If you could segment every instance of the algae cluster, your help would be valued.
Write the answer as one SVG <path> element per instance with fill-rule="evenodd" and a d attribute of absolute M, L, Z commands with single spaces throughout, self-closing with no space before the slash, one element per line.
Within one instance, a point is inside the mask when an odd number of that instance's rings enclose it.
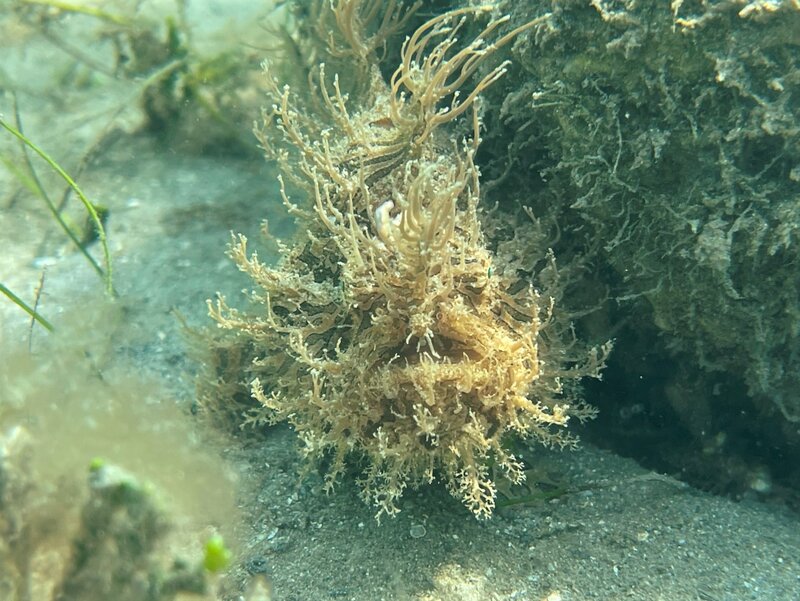
<path fill-rule="evenodd" d="M 314 461 L 327 460 L 326 487 L 333 487 L 350 462 L 359 465 L 362 498 L 378 508 L 378 516 L 398 512 L 397 502 L 406 488 L 440 479 L 478 518 L 492 515 L 496 491 L 491 465 L 515 483 L 524 478 L 523 466 L 503 441 L 508 433 L 533 437 L 547 445 L 569 445 L 573 440 L 563 429 L 571 415 L 584 420 L 594 412 L 564 390 L 564 382 L 597 373 L 605 351 L 571 346 L 563 339 L 566 323 L 549 292 L 535 289 L 530 275 L 534 265 L 548 255 L 545 247 L 533 258 L 490 252 L 480 223 L 480 175 L 473 161 L 480 135 L 478 102 L 481 93 L 503 75 L 508 65 L 492 61 L 495 51 L 544 23 L 541 18 L 510 29 L 506 19 L 484 7 L 447 12 L 424 23 L 403 44 L 399 64 L 387 84 L 373 62 L 355 92 L 348 96 L 338 76 L 318 65 L 314 93 L 301 99 L 268 68 L 272 107 L 266 110 L 259 138 L 269 157 L 278 160 L 284 176 L 307 200 L 295 205 L 284 188 L 284 202 L 303 232 L 288 243 L 277 241 L 282 259 L 274 267 L 259 260 L 243 236 L 235 237 L 229 254 L 256 285 L 250 296 L 254 309 L 239 312 L 220 299 L 210 306 L 211 315 L 232 337 L 213 343 L 238 361 L 214 372 L 204 401 L 213 410 L 226 390 L 238 407 L 249 393 L 260 405 L 249 417 L 254 422 L 288 421 L 298 433 L 304 455 Z M 320 6 L 339 27 L 339 40 L 357 57 L 373 57 L 375 46 L 356 33 L 378 3 L 352 1 Z M 458 35 L 471 19 L 484 19 L 485 26 L 471 41 L 458 42 Z M 403 20 L 399 13 L 385 22 L 390 26 Z"/>

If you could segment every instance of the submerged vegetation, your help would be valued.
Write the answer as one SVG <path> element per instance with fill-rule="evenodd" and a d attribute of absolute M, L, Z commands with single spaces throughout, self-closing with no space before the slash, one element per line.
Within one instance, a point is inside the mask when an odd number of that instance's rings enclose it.
<path fill-rule="evenodd" d="M 238 48 L 202 52 L 192 44 L 191 28 L 186 22 L 186 4 L 181 0 L 156 7 L 143 3 L 112 2 L 99 5 L 48 0 L 12 0 L 0 23 L 2 38 L 40 39 L 46 46 L 56 47 L 64 65 L 54 72 L 60 96 L 84 95 L 85 115 L 80 118 L 80 133 L 70 131 L 68 151 L 63 140 L 48 130 L 36 132 L 36 127 L 22 128 L 27 107 L 18 107 L 15 89 L 28 94 L 34 84 L 0 69 L 0 119 L 0 136 L 19 143 L 4 145 L 0 150 L 0 160 L 18 186 L 8 186 L 9 204 L 21 190 L 43 203 L 50 216 L 101 279 L 108 294 L 114 294 L 111 254 L 106 235 L 107 208 L 90 201 L 76 183 L 95 159 L 119 139 L 120 130 L 148 129 L 174 148 L 189 148 L 193 151 L 255 153 L 257 147 L 248 128 L 258 112 L 258 105 L 245 102 L 253 84 L 246 75 L 256 73 L 255 50 Z M 27 301 L 28 293 L 20 282 L 8 283 L 11 274 L 0 273 L 0 294 L 31 316 L 33 322 L 49 330 L 54 326 L 39 310 L 38 303 L 44 284 L 44 271 L 32 301 Z M 47 88 L 37 91 L 37 102 L 53 103 L 46 109 L 58 111 L 64 100 Z M 107 94 L 111 107 L 98 102 L 94 89 L 114 90 Z M 69 209 L 70 198 L 77 198 L 86 217 Z M 90 247 L 96 242 L 102 257 L 96 258 Z M 50 173 L 38 168 L 38 160 L 44 161 Z M 91 132 L 91 139 L 85 140 L 85 130 Z"/>
<path fill-rule="evenodd" d="M 20 180 L 27 184 L 28 188 L 45 202 L 52 216 L 102 279 L 107 293 L 111 294 L 113 290 L 112 270 L 111 259 L 104 226 L 101 216 L 101 210 L 89 201 L 72 177 L 46 152 L 33 142 L 18 129 L 0 118 L 0 126 L 12 135 L 19 139 L 23 146 L 23 152 L 27 173 L 19 174 Z M 84 240 L 88 238 L 85 234 L 82 241 L 79 233 L 74 231 L 66 222 L 43 186 L 27 154 L 28 148 L 37 155 L 68 185 L 70 190 L 76 194 L 87 213 L 91 230 L 96 233 L 92 238 L 98 239 L 103 250 L 104 267 L 100 266 L 87 250 Z M 9 165 L 11 161 L 4 161 Z"/>
<path fill-rule="evenodd" d="M 309 460 L 330 459 L 325 482 L 329 490 L 343 474 L 349 460 L 360 462 L 362 498 L 378 508 L 378 516 L 395 514 L 404 489 L 438 479 L 479 518 L 489 517 L 495 505 L 496 488 L 490 473 L 490 462 L 513 483 L 525 479 L 521 462 L 502 442 L 508 432 L 535 438 L 545 445 L 568 446 L 573 439 L 562 430 L 571 416 L 583 420 L 594 413 L 564 388 L 566 381 L 598 373 L 606 349 L 589 351 L 563 338 L 567 325 L 550 291 L 537 290 L 529 279 L 533 264 L 548 255 L 543 247 L 536 258 L 505 259 L 490 252 L 481 227 L 479 174 L 473 162 L 480 134 L 478 101 L 482 92 L 504 74 L 507 64 L 489 65 L 495 51 L 546 19 L 537 19 L 501 34 L 507 19 L 495 16 L 470 42 L 461 45 L 456 39 L 468 19 L 481 18 L 488 8 L 448 11 L 424 23 L 403 44 L 400 62 L 387 85 L 373 64 L 361 92 L 347 96 L 337 75 L 328 80 L 324 63 L 318 66 L 318 97 L 305 104 L 266 67 L 272 104 L 257 135 L 269 158 L 277 159 L 287 181 L 304 192 L 308 202 L 294 205 L 281 178 L 284 203 L 300 224 L 302 234 L 290 243 L 277 241 L 282 259 L 273 268 L 249 253 L 245 236 L 235 237 L 229 254 L 258 287 L 251 293 L 254 311 L 237 311 L 220 299 L 209 307 L 218 325 L 234 334 L 245 373 L 228 374 L 238 383 L 242 378 L 260 407 L 249 415 L 252 423 L 288 421 L 296 430 Z M 374 11 L 374 3 L 351 1 L 328 6 L 342 32 L 357 31 L 359 11 Z M 358 34 L 343 35 L 359 58 L 372 55 Z M 218 404 L 221 385 L 215 381 L 205 401 Z M 307 105 L 323 107 L 320 115 Z"/>
<path fill-rule="evenodd" d="M 73 178 L 48 154 L 33 142 L 19 129 L 8 123 L 0 115 L 0 127 L 18 139 L 21 144 L 24 168 L 17 168 L 12 159 L 0 155 L 0 159 L 6 166 L 31 192 L 45 203 L 53 218 L 80 251 L 104 282 L 105 289 L 108 294 L 113 294 L 112 265 L 101 209 L 90 202 Z M 28 154 L 29 149 L 42 159 L 68 186 L 79 198 L 87 214 L 87 220 L 92 236 L 82 235 L 67 223 L 40 180 Z M 0 293 L 21 309 L 30 315 L 33 321 L 49 331 L 53 331 L 53 325 L 38 312 L 36 304 L 32 307 L 0 281 Z M 105 267 L 101 267 L 87 249 L 88 242 L 98 239 L 102 247 Z M 40 283 L 37 299 L 41 289 Z"/>
<path fill-rule="evenodd" d="M 186 18 L 188 3 L 112 1 L 85 5 L 54 0 L 11 0 L 22 35 L 40 35 L 19 54 L 34 54 L 52 42 L 63 62 L 41 79 L 56 95 L 23 78 L 26 57 L 16 56 L 0 69 L 0 87 L 18 91 L 23 117 L 0 118 L 7 245 L 0 290 L 12 326 L 0 345 L 0 597 L 14 600 L 268 598 L 271 578 L 300 599 L 359 595 L 383 577 L 386 598 L 430 585 L 431 571 L 407 572 L 466 556 L 480 568 L 507 563 L 506 547 L 537 540 L 529 555 L 563 566 L 572 552 L 569 534 L 612 555 L 607 530 L 590 527 L 611 513 L 641 520 L 620 525 L 653 555 L 674 523 L 676 500 L 653 489 L 634 504 L 625 483 L 653 479 L 676 489 L 673 478 L 649 473 L 618 479 L 624 465 L 592 450 L 568 458 L 540 451 L 575 444 L 574 423 L 601 415 L 587 431 L 602 445 L 627 436 L 637 458 L 658 453 L 667 460 L 648 465 L 720 492 L 732 481 L 754 498 L 798 499 L 798 386 L 798 163 L 798 0 L 647 3 L 567 0 L 555 4 L 513 3 L 440 2 L 325 0 L 264 2 L 251 22 L 226 25 L 224 49 L 207 52 Z M 216 329 L 194 337 L 211 350 L 196 402 L 185 386 L 196 376 L 179 345 L 173 305 L 186 314 L 186 331 L 203 318 L 209 286 L 228 292 L 207 304 Z M 510 592 L 516 567 L 497 571 L 480 598 L 545 595 L 542 587 L 586 579 L 588 597 L 598 585 L 588 561 Z M 226 441 L 225 453 L 242 471 L 243 493 L 192 416 L 205 412 L 220 417 L 227 428 L 254 427 L 265 439 Z M 342 494 L 331 504 L 295 481 L 298 458 L 284 442 L 295 441 L 327 492 L 352 478 L 369 510 Z M 359 591 L 346 589 L 353 575 L 331 559 L 355 538 L 377 567 Z M 253 530 L 235 556 L 222 538 L 237 505 Z M 19 307 L 53 334 L 23 349 Z M 298 228 L 263 222 L 264 247 L 254 241 L 258 218 L 281 204 Z M 420 544 L 435 550 L 398 563 L 387 550 L 397 542 L 400 554 Z M 278 186 L 262 173 L 261 151 L 282 170 Z M 229 228 L 236 232 L 227 252 L 244 276 L 216 255 Z M 365 524 L 364 513 L 392 516 L 405 511 L 390 527 Z M 606 382 L 589 384 L 592 406 L 583 401 L 580 379 L 598 377 L 602 368 Z M 501 511 L 496 529 L 463 520 L 468 511 L 481 520 Z M 110 298 L 77 294 L 101 280 Z M 447 494 L 408 495 L 436 481 Z M 158 386 L 142 385 L 141 370 L 158 371 Z M 0 53 L 7 42 L 7 16 L 0 15 Z M 456 527 L 460 542 L 434 538 Z M 234 34 L 253 26 L 253 45 Z M 230 294 L 244 283 L 244 307 Z M 249 129 L 265 103 L 254 137 Z M 606 361 L 611 337 L 619 349 Z"/>

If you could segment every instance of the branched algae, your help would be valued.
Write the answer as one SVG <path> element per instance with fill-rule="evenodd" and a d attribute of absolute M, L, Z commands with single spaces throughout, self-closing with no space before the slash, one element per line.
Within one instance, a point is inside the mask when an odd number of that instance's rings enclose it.
<path fill-rule="evenodd" d="M 257 135 L 269 158 L 278 159 L 284 178 L 303 189 L 311 200 L 305 208 L 291 203 L 281 177 L 282 200 L 301 225 L 302 234 L 289 245 L 278 241 L 282 259 L 273 267 L 249 252 L 245 236 L 236 236 L 228 253 L 257 286 L 251 295 L 256 312 L 235 311 L 221 298 L 208 306 L 218 325 L 236 334 L 227 348 L 238 347 L 244 378 L 260 408 L 252 419 L 271 422 L 288 421 L 297 432 L 305 455 L 312 460 L 329 457 L 325 488 L 330 489 L 345 471 L 348 459 L 359 460 L 362 497 L 382 514 L 393 515 L 404 489 L 439 479 L 480 519 L 492 515 L 497 491 L 491 475 L 500 471 L 514 483 L 524 479 L 523 465 L 502 442 L 508 432 L 533 437 L 547 445 L 569 445 L 573 440 L 563 429 L 571 415 L 583 420 L 594 411 L 563 391 L 563 380 L 598 374 L 606 349 L 582 350 L 559 340 L 564 327 L 551 297 L 536 290 L 520 265 L 500 263 L 487 246 L 479 219 L 480 177 L 473 160 L 479 140 L 478 100 L 481 92 L 504 74 L 506 63 L 491 68 L 486 58 L 520 34 L 543 23 L 546 16 L 501 35 L 506 18 L 495 18 L 470 42 L 461 45 L 457 39 L 468 18 L 489 11 L 487 6 L 447 12 L 426 22 L 403 44 L 400 63 L 387 84 L 374 68 L 364 95 L 355 101 L 341 90 L 338 77 L 329 80 L 320 64 L 318 104 L 326 114 L 314 115 L 266 69 L 274 103 Z M 451 129 L 466 122 L 472 138 L 460 140 Z M 352 3 L 342 1 L 330 10 L 341 10 Z M 211 390 L 232 390 L 217 382 Z"/>

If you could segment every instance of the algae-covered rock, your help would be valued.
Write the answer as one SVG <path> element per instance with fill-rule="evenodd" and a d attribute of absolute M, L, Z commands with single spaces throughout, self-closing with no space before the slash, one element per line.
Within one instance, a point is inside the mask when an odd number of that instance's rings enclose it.
<path fill-rule="evenodd" d="M 170 528 L 172 519 L 159 500 L 154 486 L 139 481 L 125 470 L 95 459 L 90 467 L 89 494 L 80 511 L 77 530 L 72 530 L 73 514 L 66 495 L 58 501 L 31 468 L 30 462 L 33 440 L 24 428 L 15 426 L 0 435 L 0 592 L 3 598 L 11 601 L 35 598 L 62 601 L 82 601 L 115 599 L 121 601 L 167 601 L 190 593 L 197 599 L 208 598 L 208 560 L 193 564 L 179 560 L 166 564 L 161 543 Z M 228 553 L 220 539 L 214 539 L 215 567 L 222 565 L 215 558 L 222 553 Z"/>
<path fill-rule="evenodd" d="M 703 445 L 724 428 L 738 429 L 742 441 L 754 434 L 776 441 L 797 442 L 800 417 L 800 127 L 800 5 L 796 2 L 660 2 L 570 0 L 550 3 L 505 3 L 516 24 L 547 14 L 546 21 L 512 46 L 512 73 L 487 92 L 487 135 L 480 160 L 488 185 L 515 203 L 531 204 L 534 213 L 557 224 L 559 260 L 586 266 L 565 299 L 581 309 L 595 302 L 605 308 L 582 324 L 607 337 L 615 320 L 626 328 L 616 346 L 622 385 L 641 394 L 637 379 L 649 373 L 641 367 L 648 353 L 655 368 L 648 375 L 675 380 L 668 408 Z M 645 404 L 652 415 L 659 413 L 646 396 L 628 402 Z"/>

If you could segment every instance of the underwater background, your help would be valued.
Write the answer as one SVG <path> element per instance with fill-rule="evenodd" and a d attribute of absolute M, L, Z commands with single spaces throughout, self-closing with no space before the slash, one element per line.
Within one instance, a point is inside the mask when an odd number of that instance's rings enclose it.
<path fill-rule="evenodd" d="M 471 3 L 463 2 L 129 0 L 65 3 L 47 0 L 5 0 L 0 6 L 0 285 L 0 600 L 97 599 L 346 599 L 361 600 L 800 599 L 800 250 L 800 5 L 797 1 L 637 2 L 630 0 Z M 469 241 L 487 264 L 486 282 L 509 282 L 502 298 L 552 298 L 555 329 L 542 329 L 529 379 L 531 397 L 557 412 L 535 388 L 553 372 L 557 399 L 579 399 L 597 412 L 593 420 L 571 419 L 564 430 L 581 441 L 563 450 L 533 426 L 521 437 L 491 410 L 484 434 L 503 445 L 477 462 L 492 490 L 488 519 L 476 519 L 440 455 L 431 484 L 409 475 L 392 515 L 375 518 L 377 502 L 365 496 L 363 481 L 376 460 L 352 432 L 342 432 L 348 460 L 332 488 L 326 487 L 336 451 L 320 442 L 330 432 L 296 416 L 320 399 L 294 405 L 308 386 L 290 361 L 302 355 L 293 339 L 271 338 L 262 285 L 225 256 L 233 234 L 244 234 L 263 265 L 280 266 L 284 284 L 301 261 L 315 194 L 286 175 L 325 140 L 356 175 L 357 138 L 327 113 L 320 91 L 340 84 L 348 107 L 380 105 L 403 56 L 403 42 L 449 11 L 459 11 L 405 68 L 411 74 L 459 24 L 445 59 L 486 35 L 457 94 L 438 96 L 422 119 L 440 121 L 475 89 L 476 137 L 471 109 L 417 138 L 401 153 L 363 159 L 376 202 L 355 216 L 390 250 L 402 217 L 384 202 L 403 187 L 379 188 L 388 171 L 422 172 L 453 154 L 475 193 L 481 235 Z M 290 349 L 275 378 L 290 374 L 296 386 L 276 424 L 251 393 L 253 361 L 278 339 Z M 416 92 L 410 76 L 395 116 L 348 114 L 368 141 L 391 132 Z M 219 296 L 258 326 L 221 335 L 205 301 Z M 331 262 L 309 277 L 337 299 L 354 279 Z M 518 458 L 525 481 L 511 482 L 497 459 L 502 451 Z M 613 342 L 598 380 L 582 357 Z M 454 199 L 455 233 L 466 229 L 468 198 Z M 535 323 L 538 317 L 516 313 L 501 326 Z M 298 104 L 276 109 L 285 83 Z M 291 117 L 308 140 L 292 139 Z"/>

